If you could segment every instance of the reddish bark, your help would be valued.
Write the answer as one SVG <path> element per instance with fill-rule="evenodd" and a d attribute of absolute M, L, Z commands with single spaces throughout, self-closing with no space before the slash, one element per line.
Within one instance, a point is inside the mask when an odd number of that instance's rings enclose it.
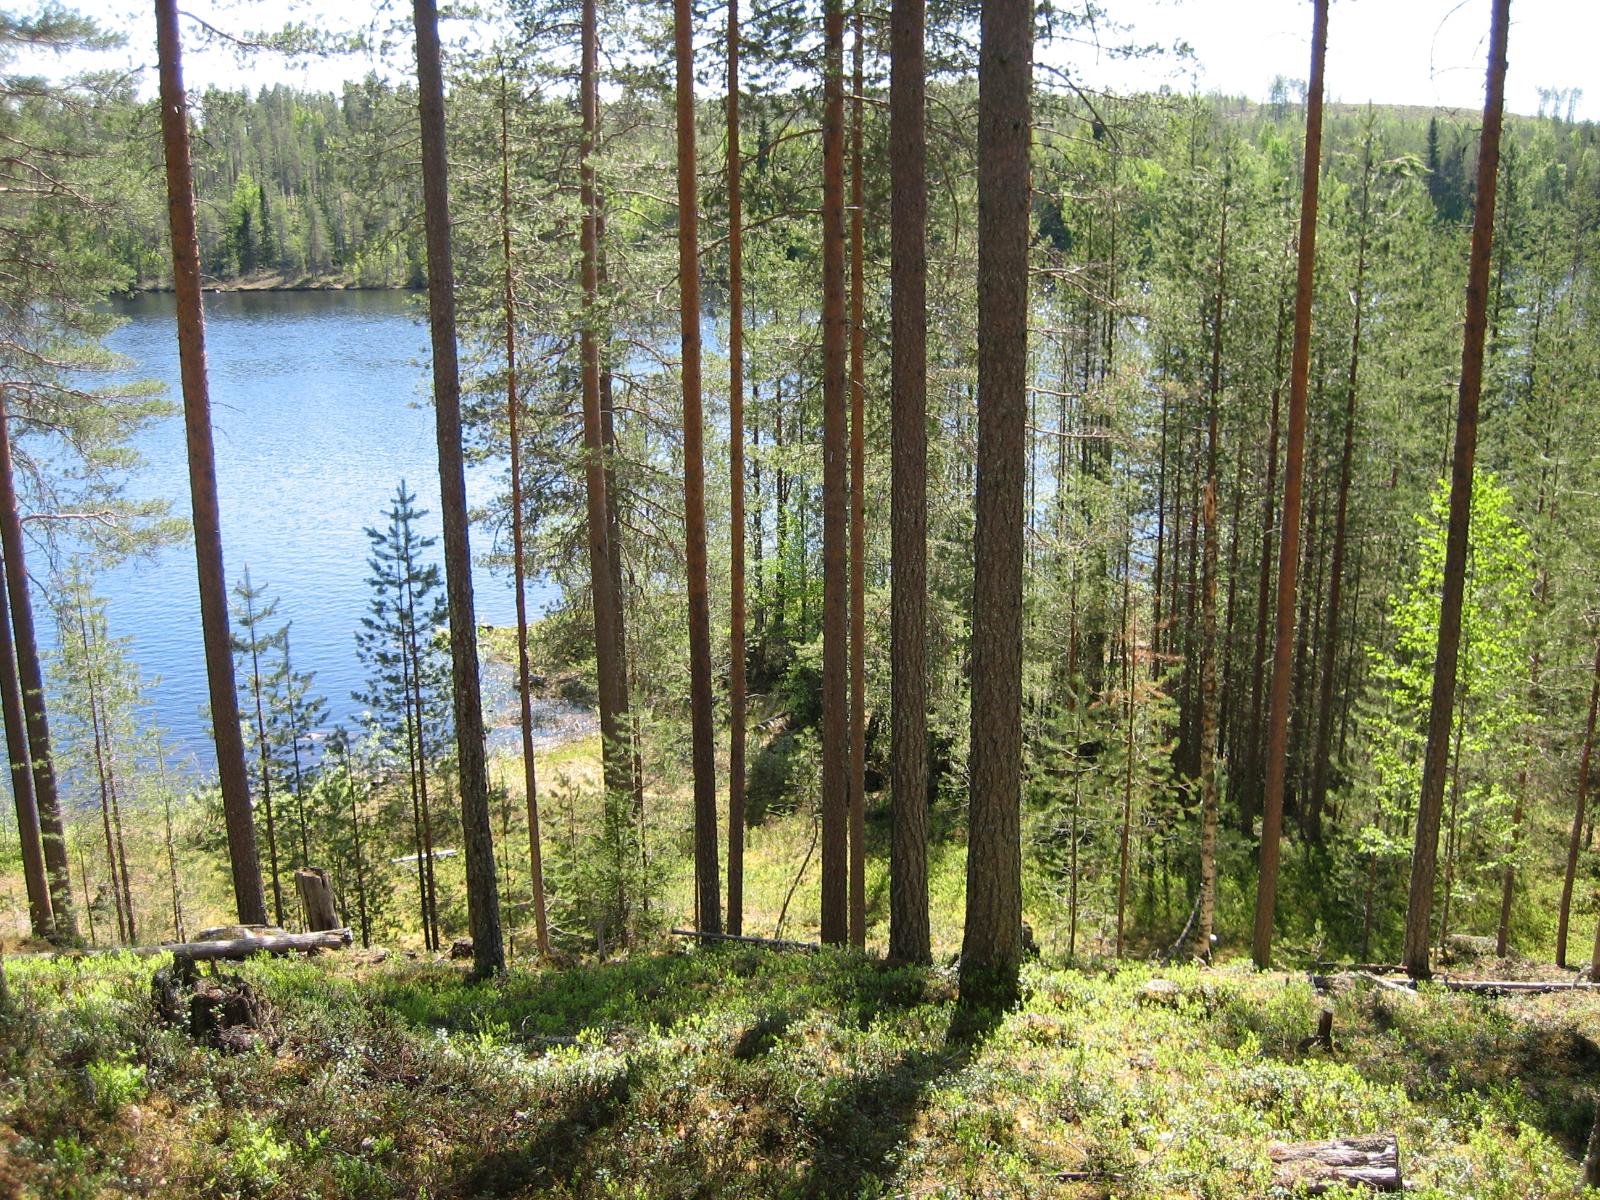
<path fill-rule="evenodd" d="M 1287 742 L 1292 675 L 1309 364 L 1323 109 L 1323 88 L 1327 38 L 1328 0 L 1314 0 L 1313 36 L 1307 110 L 1287 439 L 1284 476 L 1283 529 L 1279 556 L 1275 645 L 1269 707 L 1259 871 L 1252 946 L 1255 965 L 1263 969 L 1269 966 L 1274 923 L 1287 757 Z"/>
<path fill-rule="evenodd" d="M 1476 200 L 1469 261 L 1463 343 L 1437 652 L 1434 670 L 1427 741 L 1418 808 L 1402 962 L 1413 979 L 1430 976 L 1429 937 L 1442 802 L 1449 759 L 1469 534 L 1470 510 L 1487 319 L 1486 309 L 1492 248 L 1506 69 L 1509 0 L 1494 0 L 1482 131 L 1478 155 Z"/>
<path fill-rule="evenodd" d="M 176 0 L 156 0 L 161 109 L 182 387 L 202 627 L 214 735 L 237 913 L 242 924 L 266 924 L 266 910 L 258 857 L 230 639 L 205 350 L 203 310 L 186 96 L 183 84 Z"/>

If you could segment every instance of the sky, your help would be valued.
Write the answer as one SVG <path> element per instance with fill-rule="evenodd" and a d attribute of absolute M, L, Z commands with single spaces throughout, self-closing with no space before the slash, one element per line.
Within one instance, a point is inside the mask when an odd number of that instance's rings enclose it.
<path fill-rule="evenodd" d="M 1310 0 L 1097 0 L 1109 19 L 1130 31 L 1102 30 L 1103 48 L 1127 41 L 1190 46 L 1193 59 L 1125 62 L 1083 40 L 1040 49 L 1042 61 L 1068 66 L 1080 84 L 1121 92 L 1170 86 L 1175 91 L 1223 92 L 1263 101 L 1276 77 L 1303 79 L 1309 74 Z M 1351 103 L 1373 102 L 1481 109 L 1490 0 L 1334 0 L 1331 10 L 1327 74 L 1327 99 Z M 1529 115 L 1540 111 L 1539 88 L 1584 89 L 1573 111 L 1577 119 L 1600 120 L 1600 71 L 1596 71 L 1595 47 L 1600 44 L 1600 0 L 1513 0 L 1509 43 L 1508 110 Z M 360 56 L 292 65 L 271 54 L 244 63 L 229 49 L 202 46 L 188 27 L 185 72 L 191 88 L 264 85 L 282 81 L 303 87 L 336 89 L 345 78 L 359 78 L 376 64 Z M 348 30 L 352 9 L 364 15 L 377 6 L 345 0 L 185 0 L 184 9 L 231 31 L 278 28 L 290 20 Z M 151 5 L 124 0 L 77 0 L 76 7 L 127 33 L 127 46 L 98 60 L 105 65 L 148 67 L 154 62 Z M 390 0 L 384 6 L 391 20 L 404 16 L 407 5 Z"/>

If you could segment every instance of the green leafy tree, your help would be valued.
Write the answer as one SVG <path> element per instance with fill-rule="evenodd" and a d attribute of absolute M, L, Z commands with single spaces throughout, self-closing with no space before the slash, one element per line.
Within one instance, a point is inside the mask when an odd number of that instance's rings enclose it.
<path fill-rule="evenodd" d="M 1446 931 L 1453 901 L 1469 911 L 1480 898 L 1480 873 L 1502 867 L 1512 852 L 1513 779 L 1526 764 L 1519 748 L 1534 715 L 1528 709 L 1527 669 L 1533 580 L 1528 534 L 1514 519 L 1512 493 L 1493 475 L 1483 475 L 1474 486 L 1455 714 L 1451 732 L 1452 756 L 1446 802 L 1447 828 L 1440 929 Z M 1357 850 L 1375 870 L 1404 862 L 1410 847 L 1409 821 L 1420 779 L 1437 638 L 1449 502 L 1448 481 L 1442 481 L 1418 518 L 1415 572 L 1389 600 L 1386 642 L 1369 646 L 1372 694 L 1368 726 L 1367 797 L 1356 797 L 1357 808 L 1367 814 L 1355 837 Z"/>

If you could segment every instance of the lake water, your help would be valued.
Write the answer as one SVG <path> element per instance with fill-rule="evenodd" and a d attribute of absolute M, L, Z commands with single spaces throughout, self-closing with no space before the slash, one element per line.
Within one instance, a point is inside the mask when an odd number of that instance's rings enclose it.
<path fill-rule="evenodd" d="M 392 292 L 211 293 L 206 297 L 207 342 L 225 565 L 231 587 L 248 565 L 254 583 L 279 599 L 278 622 L 291 622 L 291 649 L 296 668 L 316 671 L 316 687 L 330 702 L 330 723 L 353 723 L 360 711 L 350 695 L 363 681 L 353 636 L 369 600 L 366 527 L 384 525 L 383 511 L 403 477 L 428 512 L 422 531 L 440 536 L 439 493 L 433 410 L 428 402 L 427 328 L 407 294 Z M 107 600 L 110 631 L 132 638 L 132 655 L 150 678 L 154 715 L 168 732 L 180 757 L 207 766 L 214 760 L 203 714 L 207 693 L 192 542 L 163 549 L 152 561 L 129 562 L 99 577 L 95 589 Z M 180 399 L 174 301 L 168 294 L 119 301 L 116 310 L 128 320 L 107 342 L 133 362 L 133 376 L 162 382 L 175 402 Z M 184 428 L 181 411 L 143 431 L 136 443 L 147 464 L 129 483 L 130 495 L 167 498 L 178 515 L 190 516 Z M 516 618 L 509 573 L 475 566 L 474 587 L 478 623 L 509 624 Z M 504 468 L 488 463 L 468 472 L 469 503 L 484 502 L 501 486 Z M 488 703 L 505 722 L 507 681 L 504 671 L 490 673 Z M 555 597 L 551 585 L 531 582 L 530 613 L 538 613 Z M 475 556 L 489 548 L 489 532 L 472 530 Z M 51 634 L 47 606 L 36 605 L 42 634 Z"/>

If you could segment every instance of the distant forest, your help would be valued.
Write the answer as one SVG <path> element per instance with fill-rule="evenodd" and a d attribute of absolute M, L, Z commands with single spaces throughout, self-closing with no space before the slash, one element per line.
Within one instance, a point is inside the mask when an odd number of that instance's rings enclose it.
<path fill-rule="evenodd" d="M 287 284 L 333 282 L 362 287 L 424 287 L 426 280 L 413 88 L 370 76 L 333 94 L 277 85 L 254 94 L 211 88 L 190 97 L 195 122 L 194 165 L 202 262 L 206 280 L 226 283 L 277 275 Z M 1441 224 L 1461 227 L 1472 212 L 1477 113 L 1378 105 L 1372 117 L 1381 126 L 1384 154 L 1410 158 Z M 136 194 L 108 234 L 133 289 L 171 286 L 158 141 L 150 136 L 156 117 L 155 105 L 127 102 L 134 139 L 128 148 Z M 1508 152 L 1531 154 L 1530 175 L 1570 171 L 1597 143 L 1594 125 L 1561 120 L 1558 95 L 1553 95 L 1551 117 L 1507 117 Z M 1293 136 L 1303 110 L 1280 88 L 1266 105 L 1228 98 L 1147 100 L 1147 106 L 1200 105 L 1252 145 Z M 1037 199 L 1038 233 L 1064 252 L 1072 235 L 1062 223 L 1061 205 L 1043 194 Z M 1365 106 L 1328 106 L 1330 126 L 1351 128 L 1365 117 Z M 1341 153 L 1339 134 L 1332 135 L 1327 156 Z M 703 120 L 708 126 L 718 118 L 707 104 Z"/>
<path fill-rule="evenodd" d="M 396 88 L 373 78 L 347 84 L 339 95 L 276 86 L 254 95 L 212 88 L 191 98 L 195 120 L 194 167 L 202 267 L 207 282 L 226 283 L 277 276 L 287 285 L 320 282 L 365 287 L 422 287 L 426 278 L 420 211 L 421 189 L 416 141 L 414 89 Z M 128 113 L 136 139 L 128 149 L 137 196 L 108 231 L 131 288 L 169 287 L 171 275 L 159 141 L 153 135 L 157 114 L 153 101 Z"/>

